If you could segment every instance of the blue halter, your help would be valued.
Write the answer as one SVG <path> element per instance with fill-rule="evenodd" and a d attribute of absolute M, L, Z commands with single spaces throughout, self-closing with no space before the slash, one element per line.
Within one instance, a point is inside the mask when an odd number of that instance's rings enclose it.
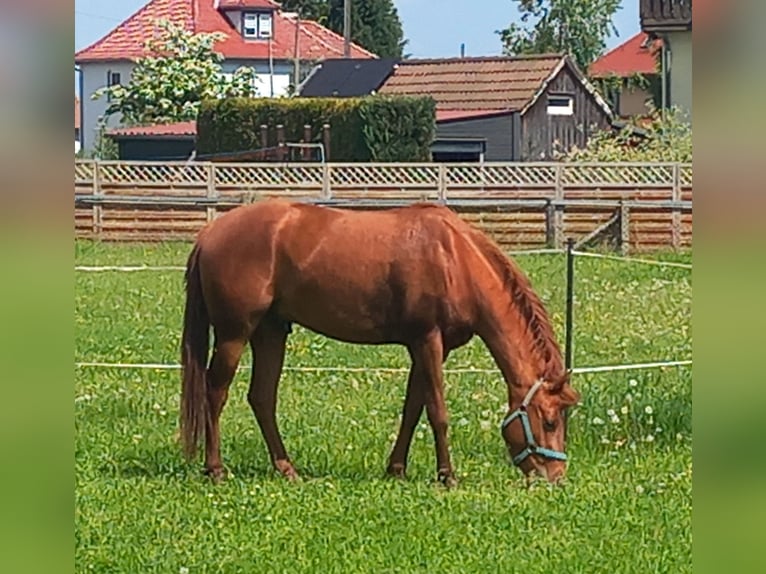
<path fill-rule="evenodd" d="M 519 407 L 511 413 L 505 417 L 501 424 L 501 431 L 505 429 L 509 424 L 517 418 L 521 418 L 526 443 L 526 447 L 518 454 L 512 458 L 513 462 L 517 466 L 533 453 L 550 459 L 561 460 L 568 460 L 565 453 L 538 446 L 534 438 L 529 420 L 529 416 L 527 410 L 530 402 L 534 395 L 543 384 L 543 381 L 537 381 L 528 392 Z"/>

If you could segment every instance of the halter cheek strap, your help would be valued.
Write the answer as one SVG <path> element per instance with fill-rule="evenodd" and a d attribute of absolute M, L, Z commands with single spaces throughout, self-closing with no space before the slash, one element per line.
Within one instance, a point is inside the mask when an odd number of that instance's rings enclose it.
<path fill-rule="evenodd" d="M 534 438 L 529 420 L 527 409 L 534 395 L 539 389 L 543 385 L 543 381 L 537 381 L 529 390 L 519 407 L 504 418 L 501 424 L 501 430 L 503 430 L 513 421 L 518 417 L 521 421 L 526 442 L 526 446 L 520 453 L 513 457 L 513 463 L 517 466 L 533 453 L 550 459 L 559 460 L 567 460 L 567 455 L 563 452 L 557 451 L 538 446 Z"/>

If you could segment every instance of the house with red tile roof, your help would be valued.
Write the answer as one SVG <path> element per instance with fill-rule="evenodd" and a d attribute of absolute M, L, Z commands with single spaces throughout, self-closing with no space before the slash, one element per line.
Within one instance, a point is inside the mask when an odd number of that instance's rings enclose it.
<path fill-rule="evenodd" d="M 589 66 L 589 76 L 593 79 L 603 80 L 605 94 L 616 113 L 623 118 L 647 115 L 653 106 L 660 107 L 659 97 L 660 85 L 659 60 L 662 42 L 658 39 L 652 39 L 646 32 L 640 32 L 605 54 Z"/>
<path fill-rule="evenodd" d="M 639 12 L 642 32 L 647 33 L 650 38 L 661 40 L 661 47 L 659 58 L 660 64 L 661 104 L 662 108 L 677 107 L 682 111 L 684 117 L 691 123 L 692 113 L 692 0 L 639 0 Z M 702 22 L 707 28 L 717 15 L 719 20 L 723 15 L 725 2 L 706 0 L 697 0 L 697 15 L 703 18 Z"/>
<path fill-rule="evenodd" d="M 215 49 L 224 56 L 223 73 L 231 73 L 242 65 L 255 69 L 260 95 L 277 97 L 286 95 L 294 77 L 296 59 L 300 62 L 299 73 L 303 77 L 318 60 L 344 56 L 344 38 L 314 21 L 297 18 L 297 14 L 282 11 L 279 4 L 271 0 L 149 0 L 147 4 L 98 41 L 75 53 L 75 63 L 80 71 L 80 104 L 82 148 L 93 149 L 99 119 L 108 107 L 105 98 L 93 101 L 90 96 L 104 86 L 128 82 L 136 58 L 145 55 L 144 43 L 158 31 L 157 21 L 165 19 L 196 33 L 223 32 L 227 37 L 216 44 Z M 351 58 L 369 59 L 378 57 L 360 46 L 351 43 Z M 111 117 L 107 128 L 120 127 L 119 118 Z"/>

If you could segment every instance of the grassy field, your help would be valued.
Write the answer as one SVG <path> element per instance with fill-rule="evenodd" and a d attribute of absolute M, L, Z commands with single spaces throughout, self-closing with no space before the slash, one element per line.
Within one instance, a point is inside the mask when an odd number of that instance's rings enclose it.
<path fill-rule="evenodd" d="M 368 371 L 323 373 L 288 371 L 283 375 L 278 415 L 286 445 L 304 479 L 288 485 L 272 471 L 261 435 L 245 400 L 248 372 L 239 372 L 222 418 L 223 456 L 232 476 L 216 487 L 200 476 L 201 463 L 185 464 L 176 443 L 179 371 L 77 368 L 75 381 L 76 569 L 80 572 L 330 572 L 483 572 L 565 573 L 691 572 L 692 407 L 691 370 L 687 367 L 577 375 L 574 382 L 584 401 L 571 413 L 568 450 L 571 457 L 566 485 L 559 488 L 536 482 L 530 488 L 507 460 L 498 426 L 505 409 L 505 389 L 500 375 L 453 374 L 446 377 L 452 455 L 461 486 L 450 492 L 436 484 L 432 434 L 423 416 L 412 447 L 407 482 L 389 480 L 382 476 L 398 424 L 405 386 L 405 374 L 375 372 L 375 367 L 407 367 L 406 352 L 400 348 L 343 345 L 296 328 L 289 342 L 287 366 L 366 367 Z M 691 273 L 687 270 L 582 258 L 576 264 L 575 366 L 591 366 L 691 357 Z M 127 273 L 76 273 L 75 310 L 76 361 L 176 363 L 183 302 L 181 271 Z M 77 265 L 183 265 L 190 245 L 109 245 L 76 243 Z M 562 342 L 564 319 L 564 259 L 559 255 L 518 257 L 549 309 Z M 477 338 L 450 358 L 446 368 L 495 366 Z M 664 256 L 689 263 L 692 254 Z"/>

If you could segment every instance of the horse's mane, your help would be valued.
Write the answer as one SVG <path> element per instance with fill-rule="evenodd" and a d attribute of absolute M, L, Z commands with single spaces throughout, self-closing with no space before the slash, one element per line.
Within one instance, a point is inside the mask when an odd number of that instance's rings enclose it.
<path fill-rule="evenodd" d="M 533 339 L 533 349 L 543 363 L 543 371 L 540 375 L 550 380 L 560 376 L 563 371 L 561 352 L 555 337 L 554 332 L 543 303 L 533 289 L 529 280 L 516 263 L 507 257 L 495 243 L 480 231 L 468 225 L 470 238 L 496 272 L 502 281 L 507 292 L 511 294 L 512 304 L 516 307 L 526 323 L 527 329 Z"/>

